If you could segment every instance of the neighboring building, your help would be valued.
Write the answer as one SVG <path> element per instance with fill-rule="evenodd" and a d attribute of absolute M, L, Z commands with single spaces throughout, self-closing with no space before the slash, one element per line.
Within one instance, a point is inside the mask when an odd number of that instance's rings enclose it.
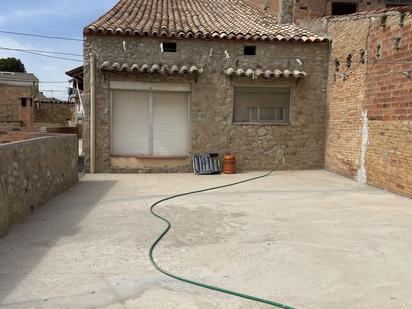
<path fill-rule="evenodd" d="M 412 55 L 411 51 L 412 33 L 412 8 L 407 7 L 377 12 L 361 13 L 353 15 L 320 19 L 306 22 L 306 26 L 322 31 L 332 40 L 329 72 L 327 106 L 328 105 L 325 166 L 329 170 L 383 188 L 412 197 Z"/>
<path fill-rule="evenodd" d="M 34 112 L 34 126 L 37 127 L 53 128 L 56 127 L 73 127 L 77 125 L 76 103 L 68 101 L 64 101 L 54 98 L 44 96 L 43 93 L 39 93 L 38 97 L 36 98 Z"/>
<path fill-rule="evenodd" d="M 18 128 L 22 126 L 31 127 L 34 121 L 33 114 L 33 108 L 34 102 L 39 90 L 39 81 L 35 75 L 30 73 L 0 72 L 0 128 Z"/>
<path fill-rule="evenodd" d="M 291 24 L 282 25 L 262 10 L 245 1 L 231 0 L 207 0 L 192 2 L 173 0 L 121 0 L 111 11 L 84 29 L 85 130 L 84 143 L 87 170 L 102 172 L 136 171 L 141 172 L 190 171 L 192 154 L 214 152 L 222 154 L 229 151 L 236 154 L 240 170 L 257 170 L 273 168 L 279 148 L 286 144 L 290 147 L 285 169 L 305 169 L 322 168 L 324 163 L 325 105 L 328 49 L 328 42 L 322 37 Z M 95 114 L 90 113 L 95 105 Z M 95 131 L 91 125 L 95 121 Z"/>
<path fill-rule="evenodd" d="M 69 95 L 69 102 L 75 103 L 77 107 L 77 116 L 78 124 L 81 125 L 83 124 L 84 109 L 83 105 L 84 97 L 84 81 L 83 83 L 84 75 L 84 71 L 83 66 L 81 66 L 66 72 L 66 74 L 71 78 L 70 82 Z"/>
<path fill-rule="evenodd" d="M 300 21 L 310 19 L 333 15 L 342 15 L 365 11 L 389 8 L 397 6 L 401 6 L 412 5 L 412 0 L 249 0 L 277 17 L 282 22 L 292 22 L 300 23 Z"/>

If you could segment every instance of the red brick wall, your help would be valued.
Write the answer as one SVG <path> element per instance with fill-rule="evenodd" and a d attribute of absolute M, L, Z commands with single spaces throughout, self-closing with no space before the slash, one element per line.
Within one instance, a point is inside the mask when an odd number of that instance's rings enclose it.
<path fill-rule="evenodd" d="M 404 24 L 400 26 L 401 12 L 391 12 L 372 16 L 332 18 L 328 21 L 327 30 L 332 39 L 332 43 L 328 81 L 326 146 L 325 165 L 327 169 L 356 179 L 361 167 L 362 149 L 365 159 L 364 164 L 368 183 L 397 193 L 412 197 L 412 79 L 406 76 L 412 71 L 412 30 L 412 15 L 405 15 Z M 368 139 L 367 148 L 362 146 L 362 110 L 368 111 Z M 360 49 L 366 52 L 365 65 L 360 62 Z M 348 54 L 352 54 L 352 64 L 350 68 L 345 65 Z M 340 70 L 336 73 L 335 58 L 340 61 Z M 399 46 L 395 44 L 397 38 L 401 38 Z M 376 56 L 379 44 L 380 46 L 380 56 Z M 385 26 L 381 22 L 386 19 Z"/>
<path fill-rule="evenodd" d="M 403 25 L 400 25 L 401 19 L 401 13 L 387 17 L 385 26 L 381 26 L 381 19 L 376 19 L 372 24 L 370 34 L 370 43 L 368 72 L 367 79 L 367 103 L 366 108 L 369 113 L 369 142 L 366 160 L 368 182 L 377 186 L 412 197 L 412 79 L 405 76 L 402 72 L 412 72 L 412 16 L 406 15 Z M 380 57 L 375 56 L 379 44 L 381 48 Z M 396 46 L 396 38 L 400 38 L 399 46 Z"/>
<path fill-rule="evenodd" d="M 294 21 L 298 23 L 303 20 L 315 18 L 319 18 L 325 16 L 331 15 L 332 11 L 331 1 L 323 0 L 289 0 L 294 2 Z M 385 4 L 383 0 L 362 0 L 358 5 L 358 11 L 365 11 L 372 10 L 385 7 Z M 268 3 L 269 7 L 268 11 L 275 16 L 278 16 L 279 12 L 278 11 L 279 6 L 278 4 L 279 0 L 247 0 L 262 8 L 264 7 L 264 3 Z"/>
<path fill-rule="evenodd" d="M 401 14 L 397 14 L 392 16 L 388 16 L 386 20 L 386 26 L 382 26 L 380 19 L 375 20 L 372 25 L 370 33 L 370 43 L 367 86 L 368 92 L 368 103 L 366 107 L 369 112 L 370 120 L 382 120 L 386 121 L 397 120 L 412 120 L 412 75 L 409 79 L 402 72 L 409 72 L 412 74 L 412 27 L 411 29 L 412 19 L 410 16 L 406 17 L 403 26 L 400 25 Z M 381 47 L 380 57 L 376 56 L 378 45 L 382 46 Z M 395 43 L 396 38 L 400 38 L 400 43 L 397 49 Z"/>

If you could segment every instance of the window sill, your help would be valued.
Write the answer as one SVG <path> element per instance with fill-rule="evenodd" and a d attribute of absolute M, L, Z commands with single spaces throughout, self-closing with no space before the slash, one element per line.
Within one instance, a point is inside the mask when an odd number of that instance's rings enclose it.
<path fill-rule="evenodd" d="M 126 155 L 112 154 L 111 157 L 118 158 L 126 158 L 145 159 L 160 159 L 158 160 L 167 159 L 189 159 L 190 157 L 189 155 L 177 156 L 157 156 L 139 155 Z"/>
<path fill-rule="evenodd" d="M 250 126 L 248 125 L 255 126 L 292 126 L 292 124 L 288 122 L 289 123 L 271 122 L 232 122 L 232 125 L 243 126 L 241 125 Z"/>

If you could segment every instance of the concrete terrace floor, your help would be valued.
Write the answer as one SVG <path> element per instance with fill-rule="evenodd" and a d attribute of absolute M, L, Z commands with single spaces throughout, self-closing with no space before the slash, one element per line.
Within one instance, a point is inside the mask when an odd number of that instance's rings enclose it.
<path fill-rule="evenodd" d="M 156 252 L 157 260 L 163 267 L 179 275 L 288 304 L 298 308 L 386 308 L 412 308 L 412 200 L 352 181 L 325 171 L 301 171 L 297 172 L 278 172 L 266 178 L 238 186 L 178 199 L 161 206 L 160 213 L 172 220 L 173 228 Z M 196 176 L 189 174 L 127 175 L 85 175 L 81 182 L 31 215 L 26 223 L 14 226 L 10 234 L 0 240 L 0 308 L 90 308 L 195 309 L 225 308 L 245 309 L 274 307 L 191 286 L 167 277 L 155 270 L 148 259 L 148 247 L 164 228 L 164 224 L 149 214 L 149 206 L 155 201 L 171 194 L 239 180 L 261 173 L 248 173 L 231 176 Z"/>

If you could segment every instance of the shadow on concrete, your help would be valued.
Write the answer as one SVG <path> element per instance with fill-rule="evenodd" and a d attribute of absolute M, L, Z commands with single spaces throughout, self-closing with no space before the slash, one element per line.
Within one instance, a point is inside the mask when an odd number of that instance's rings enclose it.
<path fill-rule="evenodd" d="M 30 215 L 25 223 L 13 226 L 9 234 L 0 239 L 0 307 L 5 298 L 15 289 L 26 276 L 30 274 L 52 247 L 61 239 L 67 237 L 74 237 L 81 228 L 80 223 L 104 197 L 115 184 L 117 181 L 91 181 L 85 180 L 75 185 L 64 193 L 58 196 L 38 209 L 31 215 Z"/>

